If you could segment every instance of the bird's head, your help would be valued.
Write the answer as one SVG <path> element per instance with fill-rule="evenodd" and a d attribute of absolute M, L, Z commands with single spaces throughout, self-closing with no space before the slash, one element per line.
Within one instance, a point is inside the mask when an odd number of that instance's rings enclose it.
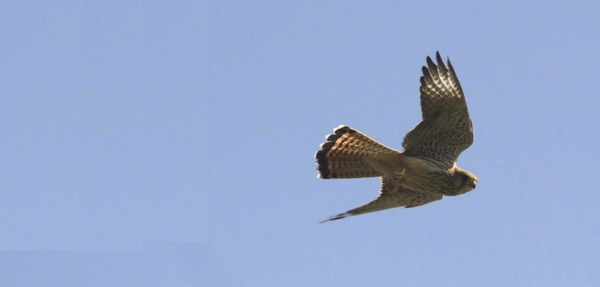
<path fill-rule="evenodd" d="M 448 195 L 457 195 L 465 193 L 472 190 L 476 187 L 478 180 L 477 176 L 470 172 L 459 168 L 455 167 L 453 178 L 453 182 L 455 189 L 453 193 Z"/>

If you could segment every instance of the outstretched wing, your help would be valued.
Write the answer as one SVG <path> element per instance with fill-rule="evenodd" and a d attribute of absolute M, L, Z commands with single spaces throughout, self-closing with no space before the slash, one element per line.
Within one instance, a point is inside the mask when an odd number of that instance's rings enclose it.
<path fill-rule="evenodd" d="M 405 136 L 403 144 L 406 155 L 427 157 L 435 159 L 441 162 L 449 168 L 453 166 L 461 152 L 468 148 L 473 143 L 473 130 L 464 95 L 457 76 L 449 60 L 447 69 L 438 51 L 436 55 L 437 65 L 427 56 L 427 67 L 423 67 L 423 75 L 420 79 L 421 84 L 420 91 L 421 106 L 423 119 L 416 127 Z"/>
<path fill-rule="evenodd" d="M 349 216 L 358 215 L 383 210 L 398 207 L 414 207 L 424 205 L 428 203 L 442 199 L 442 195 L 438 194 L 421 192 L 406 188 L 397 184 L 402 175 L 397 174 L 395 175 L 385 176 L 381 178 L 381 187 L 380 196 L 373 201 L 357 208 L 348 211 L 331 217 L 323 221 L 323 222 L 345 218 Z"/>

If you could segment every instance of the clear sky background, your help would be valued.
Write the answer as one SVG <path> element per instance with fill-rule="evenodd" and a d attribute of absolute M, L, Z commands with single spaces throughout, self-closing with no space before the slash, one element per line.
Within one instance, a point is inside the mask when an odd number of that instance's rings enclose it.
<path fill-rule="evenodd" d="M 195 1 L 191 2 L 119 1 L 1 1 L 0 16 L 0 286 L 591 286 L 599 282 L 600 258 L 600 77 L 600 5 L 598 1 L 504 1 L 500 2 L 352 1 Z M 396 209 L 320 224 L 320 220 L 375 199 L 379 189 L 379 179 L 323 180 L 316 178 L 314 154 L 332 128 L 345 123 L 398 150 L 405 134 L 420 121 L 419 79 L 426 57 L 438 52 L 451 58 L 465 92 L 476 135 L 474 144 L 462 154 L 458 164 L 480 177 L 476 191 L 413 209 Z"/>

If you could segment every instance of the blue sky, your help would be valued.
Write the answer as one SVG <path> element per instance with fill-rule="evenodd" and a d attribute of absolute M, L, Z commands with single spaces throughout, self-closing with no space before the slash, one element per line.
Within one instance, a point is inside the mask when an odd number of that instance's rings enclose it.
<path fill-rule="evenodd" d="M 600 260 L 600 178 L 599 125 L 600 5 L 596 2 L 532 1 L 416 3 L 339 1 L 219 1 L 171 2 L 4 1 L 0 5 L 0 135 L 0 286 L 366 286 L 590 286 L 596 283 Z M 317 180 L 313 155 L 328 133 L 339 124 L 347 124 L 398 150 L 404 134 L 420 121 L 418 82 L 426 58 L 438 51 L 452 60 L 466 95 L 475 130 L 475 142 L 459 159 L 460 166 L 479 176 L 477 190 L 414 209 L 394 209 L 318 225 L 318 221 L 376 198 L 379 179 Z"/>

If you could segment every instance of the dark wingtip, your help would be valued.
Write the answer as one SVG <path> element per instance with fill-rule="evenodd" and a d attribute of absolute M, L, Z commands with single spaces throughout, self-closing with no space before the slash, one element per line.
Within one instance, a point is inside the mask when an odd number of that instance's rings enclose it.
<path fill-rule="evenodd" d="M 427 67 L 423 66 L 422 69 L 423 76 L 420 77 L 421 87 L 422 87 L 425 85 L 427 85 L 427 82 L 431 82 L 433 80 L 431 80 L 432 78 L 430 70 Z"/>
<path fill-rule="evenodd" d="M 440 51 L 436 52 L 436 58 L 438 65 L 439 69 L 440 69 L 444 72 L 448 71 L 444 62 L 439 52 Z M 447 58 L 449 64 L 449 57 L 448 59 Z"/>
<path fill-rule="evenodd" d="M 438 63 L 443 63 L 443 60 L 440 53 L 438 52 L 440 51 L 436 51 L 436 59 Z"/>
<path fill-rule="evenodd" d="M 329 218 L 322 221 L 319 223 L 321 224 L 325 222 L 337 220 L 342 219 L 353 215 L 347 212 L 346 213 L 342 213 L 334 216 L 329 217 Z"/>
<path fill-rule="evenodd" d="M 430 69 L 435 69 L 436 65 L 435 64 L 431 58 L 432 57 L 427 56 L 426 60 L 427 64 L 427 67 L 422 67 L 425 69 L 429 68 Z"/>
<path fill-rule="evenodd" d="M 446 66 L 444 61 L 443 60 L 439 51 L 436 51 L 436 52 L 435 56 L 437 64 L 433 61 L 431 57 L 429 56 L 426 57 L 427 66 L 423 66 L 423 72 L 425 75 L 428 71 L 438 69 L 436 68 L 440 67 L 444 70 L 446 70 Z M 447 57 L 446 61 L 448 64 L 448 68 L 452 70 L 453 70 L 449 57 Z"/>
<path fill-rule="evenodd" d="M 449 58 L 449 57 L 447 58 L 448 66 L 449 70 L 453 73 L 455 73 L 454 70 L 454 69 Z"/>

